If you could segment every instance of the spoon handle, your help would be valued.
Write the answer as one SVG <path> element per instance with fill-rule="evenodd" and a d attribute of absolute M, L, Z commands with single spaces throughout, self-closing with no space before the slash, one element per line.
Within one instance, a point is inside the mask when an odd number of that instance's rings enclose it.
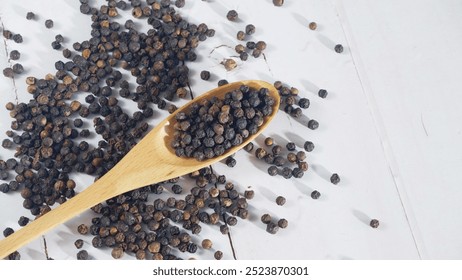
<path fill-rule="evenodd" d="M 106 184 L 102 180 L 98 180 L 82 192 L 33 221 L 26 226 L 15 232 L 6 238 L 0 241 L 0 260 L 6 257 L 10 254 L 51 229 L 67 221 L 93 206 L 101 202 L 101 196 L 95 194 L 95 190 L 99 193 L 105 189 L 111 190 L 110 188 L 106 188 L 101 184 Z"/>

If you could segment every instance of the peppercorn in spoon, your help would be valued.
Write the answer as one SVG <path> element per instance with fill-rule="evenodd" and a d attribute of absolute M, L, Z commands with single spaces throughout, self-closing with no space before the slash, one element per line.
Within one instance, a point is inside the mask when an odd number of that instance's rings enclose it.
<path fill-rule="evenodd" d="M 278 110 L 280 99 L 278 92 L 273 85 L 263 81 L 253 80 L 247 80 L 224 85 L 203 94 L 182 107 L 162 121 L 154 128 L 115 166 L 102 177 L 73 198 L 55 208 L 4 239 L 0 241 L 0 259 L 4 258 L 13 252 L 39 236 L 101 202 L 129 191 L 173 178 L 185 175 L 210 165 L 225 158 L 241 149 L 261 133 L 275 116 Z M 213 149 L 209 142 L 202 140 L 204 147 L 195 146 L 181 137 L 188 134 L 189 128 L 194 125 L 194 121 L 199 119 L 202 124 L 218 124 L 214 129 L 223 133 L 228 145 L 220 145 L 220 149 Z M 238 116 L 226 118 L 230 108 L 239 109 L 240 102 L 245 94 L 253 94 L 251 98 L 246 101 L 246 106 L 254 108 L 262 108 L 263 113 L 259 114 L 257 119 L 254 114 L 247 115 L 240 112 Z M 189 112 L 202 106 L 211 100 L 224 100 L 228 98 L 228 102 L 221 102 L 221 108 L 213 105 L 213 111 L 207 111 L 208 118 L 193 118 Z M 247 130 L 246 135 L 237 133 L 233 134 L 234 129 L 226 130 L 222 127 L 232 127 L 243 130 Z M 219 116 L 216 121 L 210 119 L 211 115 Z M 264 100 L 272 100 L 263 107 Z M 188 120 L 187 127 L 183 122 Z"/>

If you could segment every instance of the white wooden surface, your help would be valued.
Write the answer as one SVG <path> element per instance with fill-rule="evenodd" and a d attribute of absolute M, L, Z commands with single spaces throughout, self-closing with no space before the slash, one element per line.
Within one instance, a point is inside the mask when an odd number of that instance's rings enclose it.
<path fill-rule="evenodd" d="M 198 49 L 198 62 L 191 64 L 192 89 L 196 95 L 215 86 L 220 77 L 230 81 L 259 78 L 270 82 L 281 80 L 299 88 L 301 96 L 309 98 L 312 104 L 305 114 L 319 121 L 320 127 L 315 132 L 306 128 L 306 120 L 300 123 L 281 112 L 264 136 L 272 136 L 280 143 L 294 141 L 300 149 L 306 139 L 313 141 L 317 147 L 308 156 L 312 169 L 300 180 L 288 180 L 266 176 L 266 166 L 244 152 L 237 153 L 237 166 L 231 169 L 222 164 L 215 164 L 214 169 L 230 178 L 242 192 L 249 186 L 257 192 L 250 204 L 251 217 L 230 230 L 237 259 L 460 259 L 462 255 L 462 224 L 459 204 L 462 194 L 458 179 L 462 165 L 460 93 L 462 56 L 457 52 L 462 40 L 462 23 L 458 16 L 462 11 L 462 2 L 454 0 L 433 1 L 299 0 L 286 0 L 283 7 L 274 7 L 270 0 L 197 1 L 187 0 L 187 6 L 180 11 L 190 22 L 204 22 L 217 31 L 216 36 L 202 43 Z M 22 55 L 20 61 L 27 70 L 15 82 L 20 102 L 28 100 L 24 80 L 29 75 L 40 77 L 54 72 L 54 62 L 62 58 L 60 52 L 52 50 L 50 45 L 56 34 L 62 34 L 66 39 L 64 46 L 71 49 L 73 42 L 89 38 L 90 17 L 78 13 L 78 1 L 4 1 L 0 7 L 0 15 L 5 28 L 23 35 L 24 43 L 7 42 L 8 51 L 18 49 Z M 214 48 L 223 44 L 233 46 L 238 43 L 234 35 L 248 23 L 253 23 L 258 30 L 251 38 L 267 41 L 266 62 L 261 58 L 241 63 L 236 70 L 227 73 L 219 63 L 223 58 L 235 54 L 227 47 Z M 81 237 L 76 233 L 76 225 L 91 220 L 89 211 L 46 235 L 49 255 L 56 259 L 75 259 L 74 239 Z M 1 213 L 0 225 L 17 228 L 17 217 L 29 214 L 22 208 L 20 195 L 0 194 Z M 228 239 L 215 228 L 204 226 L 203 231 L 194 240 L 213 239 L 215 249 L 223 250 L 225 259 L 233 259 Z M 273 235 L 268 234 L 259 219 L 264 212 L 289 220 L 289 227 Z M 43 244 L 39 239 L 20 251 L 23 259 L 44 259 Z M 0 81 L 0 104 L 16 99 L 11 80 L 1 76 Z M 91 237 L 85 237 L 85 248 L 96 259 L 111 259 L 109 251 L 91 249 Z M 0 134 L 8 130 L 11 120 L 2 104 L 0 108 Z M 241 21 L 232 24 L 224 16 L 229 9 L 237 9 Z M 332 185 L 327 178 L 336 171 L 343 178 L 339 186 Z M 206 69 L 213 73 L 212 81 L 200 81 L 199 72 Z M 92 181 L 88 176 L 77 176 L 77 181 L 81 190 Z M 0 69 L 8 65 L 4 48 L 0 45 Z M 288 202 L 282 207 L 273 202 L 279 194 L 285 196 Z M 326 88 L 330 94 L 325 100 L 316 96 L 319 88 Z M 379 229 L 373 229 L 367 225 L 372 217 L 381 221 Z M 26 21 L 26 11 L 34 11 L 39 18 L 35 21 Z M 211 260 L 213 252 L 199 251 L 198 258 Z M 55 23 L 54 29 L 46 29 L 43 22 L 50 17 Z M 346 50 L 341 54 L 334 53 L 333 46 L 342 43 Z M 315 188 L 322 193 L 320 200 L 311 199 L 310 194 Z M 310 21 L 318 22 L 318 30 L 312 31 L 306 27 Z M 0 158 L 7 159 L 12 154 L 2 149 Z M 153 125 L 163 117 L 159 114 Z M 263 136 L 256 141 L 262 145 Z"/>

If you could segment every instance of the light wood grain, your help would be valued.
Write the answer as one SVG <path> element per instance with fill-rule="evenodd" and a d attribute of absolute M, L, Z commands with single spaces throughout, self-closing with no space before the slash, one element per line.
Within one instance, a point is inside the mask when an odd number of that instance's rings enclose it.
<path fill-rule="evenodd" d="M 118 195 L 138 188 L 187 174 L 212 164 L 223 159 L 236 152 L 255 138 L 267 127 L 278 111 L 280 100 L 277 90 L 270 84 L 263 81 L 250 80 L 237 82 L 222 86 L 203 94 L 186 104 L 161 122 L 138 143 L 121 161 L 102 177 L 78 195 L 27 225 L 8 237 L 0 241 L 0 259 L 4 258 L 13 252 L 39 236 L 97 204 Z M 254 88 L 268 88 L 271 96 L 276 99 L 272 114 L 266 118 L 264 123 L 256 134 L 250 136 L 240 145 L 232 148 L 222 155 L 208 160 L 198 161 L 192 158 L 180 158 L 176 156 L 170 145 L 173 133 L 173 126 L 176 121 L 174 117 L 176 113 L 187 109 L 190 105 L 203 99 L 209 99 L 214 96 L 224 98 L 226 93 L 240 87 L 242 85 L 247 85 Z"/>

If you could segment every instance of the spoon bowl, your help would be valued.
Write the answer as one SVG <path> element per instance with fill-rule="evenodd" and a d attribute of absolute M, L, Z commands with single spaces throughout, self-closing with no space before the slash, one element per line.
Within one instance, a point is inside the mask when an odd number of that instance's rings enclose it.
<path fill-rule="evenodd" d="M 0 241 L 0 259 L 4 258 L 37 237 L 99 203 L 116 196 L 135 189 L 188 174 L 192 172 L 208 166 L 233 154 L 253 140 L 267 127 L 278 111 L 280 100 L 278 92 L 273 85 L 263 81 L 253 80 L 248 80 L 228 84 L 214 89 L 205 93 L 184 105 L 157 125 L 110 170 L 106 174 L 73 198 L 55 208 L 4 239 Z M 238 88 L 243 85 L 258 89 L 265 88 L 269 89 L 269 94 L 275 101 L 271 115 L 265 117 L 263 124 L 259 127 L 258 132 L 245 139 L 242 144 L 229 149 L 223 154 L 210 159 L 199 161 L 193 158 L 178 157 L 171 145 L 173 138 L 173 127 L 176 122 L 175 115 L 180 112 L 185 111 L 194 103 L 214 97 L 223 99 L 227 93 Z"/>

